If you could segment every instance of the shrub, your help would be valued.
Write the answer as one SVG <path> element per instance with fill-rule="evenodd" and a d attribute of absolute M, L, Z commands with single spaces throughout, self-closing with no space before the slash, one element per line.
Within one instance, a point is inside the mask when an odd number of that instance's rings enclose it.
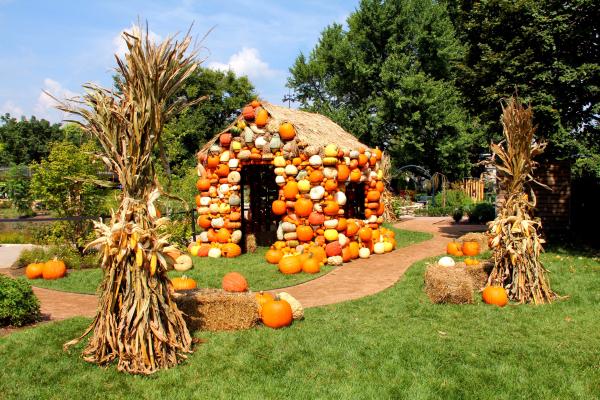
<path fill-rule="evenodd" d="M 421 209 L 417 209 L 415 212 L 416 215 L 428 216 L 433 217 L 444 216 L 448 216 L 452 214 L 454 210 L 453 208 L 447 207 L 440 207 L 434 206 L 436 207 L 429 207 Z"/>
<path fill-rule="evenodd" d="M 444 193 L 441 192 L 436 194 L 435 199 L 435 207 L 445 208 L 449 208 L 453 211 L 454 209 L 461 208 L 466 208 L 472 204 L 472 199 L 465 193 L 461 190 L 445 190 L 445 207 L 443 201 Z"/>
<path fill-rule="evenodd" d="M 22 279 L 13 279 L 0 274 L 0 326 L 20 326 L 40 320 L 40 307 L 38 299 L 33 292 L 30 284 L 26 281 Z"/>
<path fill-rule="evenodd" d="M 494 220 L 495 216 L 495 207 L 493 204 L 486 202 L 480 202 L 470 207 L 467 212 L 469 217 L 469 222 L 472 223 L 483 224 L 488 222 Z"/>
<path fill-rule="evenodd" d="M 38 247 L 23 251 L 17 261 L 15 262 L 14 267 L 19 268 L 23 268 L 31 263 L 38 262 L 44 262 L 56 258 L 63 260 L 68 269 L 78 269 L 95 268 L 99 266 L 99 257 L 97 251 L 90 251 L 82 255 L 70 245 L 63 245 L 61 246 L 56 246 Z"/>
<path fill-rule="evenodd" d="M 460 222 L 464 214 L 464 211 L 462 207 L 458 207 L 453 211 L 452 216 L 454 220 L 456 223 Z"/>

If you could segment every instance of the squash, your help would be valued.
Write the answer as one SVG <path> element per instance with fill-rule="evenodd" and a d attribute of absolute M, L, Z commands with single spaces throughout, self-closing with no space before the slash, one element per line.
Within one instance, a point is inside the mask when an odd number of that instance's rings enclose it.
<path fill-rule="evenodd" d="M 359 251 L 359 257 L 364 259 L 370 257 L 370 252 L 369 248 L 365 247 L 361 247 Z"/>
<path fill-rule="evenodd" d="M 508 298 L 507 293 L 504 287 L 498 286 L 487 286 L 483 291 L 482 295 L 484 303 L 496 305 L 500 307 L 504 307 L 508 302 Z"/>
<path fill-rule="evenodd" d="M 291 306 L 287 301 L 276 298 L 275 300 L 265 303 L 262 308 L 261 318 L 264 325 L 275 329 L 291 325 L 293 318 L 293 312 Z"/>
<path fill-rule="evenodd" d="M 330 242 L 337 241 L 338 239 L 339 234 L 337 230 L 335 229 L 326 229 L 324 233 L 325 239 Z"/>
<path fill-rule="evenodd" d="M 269 115 L 267 111 L 263 108 L 260 108 L 256 114 L 255 118 L 255 122 L 256 126 L 260 127 L 264 127 L 266 124 L 268 120 Z"/>
<path fill-rule="evenodd" d="M 302 319 L 304 317 L 304 313 L 303 308 L 300 302 L 287 292 L 282 292 L 277 294 L 277 297 L 287 302 L 291 306 L 293 319 L 296 320 Z"/>
<path fill-rule="evenodd" d="M 175 291 L 190 290 L 194 289 L 198 286 L 195 280 L 184 275 L 181 277 L 176 277 L 171 280 L 171 283 Z"/>
<path fill-rule="evenodd" d="M 244 276 L 237 272 L 230 272 L 225 274 L 222 280 L 222 289 L 228 292 L 244 292 L 248 290 L 248 284 Z"/>
<path fill-rule="evenodd" d="M 437 264 L 443 267 L 453 267 L 455 266 L 455 262 L 452 258 L 448 256 L 443 256 L 445 257 L 441 257 L 438 261 Z"/>
<path fill-rule="evenodd" d="M 176 271 L 183 272 L 192 269 L 193 265 L 193 263 L 191 257 L 185 254 L 183 254 L 176 258 L 175 263 L 173 266 Z"/>
<path fill-rule="evenodd" d="M 374 247 L 374 250 L 373 250 L 375 254 L 381 254 L 385 253 L 385 246 L 384 242 L 376 242 L 373 247 Z"/>
<path fill-rule="evenodd" d="M 279 127 L 279 134 L 282 140 L 293 140 L 296 135 L 295 129 L 293 125 L 292 124 L 288 122 L 283 122 Z"/>

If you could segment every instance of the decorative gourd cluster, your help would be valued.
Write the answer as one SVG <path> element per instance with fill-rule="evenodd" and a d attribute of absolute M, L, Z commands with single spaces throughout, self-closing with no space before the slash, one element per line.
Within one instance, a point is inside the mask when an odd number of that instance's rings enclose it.
<path fill-rule="evenodd" d="M 277 233 L 277 241 L 267 254 L 268 262 L 280 264 L 281 272 L 292 273 L 301 271 L 306 260 L 314 258 L 312 248 L 319 247 L 325 251 L 307 266 L 306 271 L 318 272 L 322 263 L 338 265 L 357 257 L 367 258 L 373 253 L 390 252 L 395 246 L 393 232 L 380 227 L 384 208 L 381 196 L 384 190 L 383 173 L 379 166 L 383 153 L 378 149 L 342 149 L 333 143 L 323 146 L 306 143 L 299 138 L 292 123 L 271 118 L 268 111 L 256 100 L 243 109 L 241 117 L 205 152 L 200 153 L 199 158 L 196 204 L 199 216 L 198 225 L 204 229 L 194 250 L 198 256 L 233 257 L 240 254 L 238 243 L 242 238 L 241 224 L 242 208 L 240 193 L 241 167 L 250 164 L 266 164 L 274 166 L 275 180 L 279 187 L 279 198 L 272 203 L 272 212 L 280 218 Z M 347 219 L 345 209 L 347 205 L 346 189 L 348 182 L 364 182 L 365 192 L 364 219 Z M 289 260 L 282 261 L 289 257 L 299 257 Z M 310 256 L 300 258 L 303 253 Z"/>

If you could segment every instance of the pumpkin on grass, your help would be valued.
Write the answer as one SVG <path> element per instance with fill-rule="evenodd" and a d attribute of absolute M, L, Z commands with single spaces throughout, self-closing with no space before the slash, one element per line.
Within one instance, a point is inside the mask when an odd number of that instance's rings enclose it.
<path fill-rule="evenodd" d="M 285 327 L 291 325 L 293 318 L 293 312 L 290 304 L 286 301 L 276 297 L 275 300 L 265 303 L 262 307 L 261 318 L 264 325 L 275 329 Z"/>
<path fill-rule="evenodd" d="M 272 264 L 278 264 L 282 257 L 283 257 L 283 253 L 280 249 L 270 248 L 266 253 L 265 257 L 267 261 L 268 262 Z"/>
<path fill-rule="evenodd" d="M 54 258 L 53 260 L 47 261 L 44 265 L 42 269 L 42 275 L 43 279 L 48 280 L 52 280 L 61 278 L 65 276 L 66 272 L 66 267 L 65 263 L 61 260 Z"/>
<path fill-rule="evenodd" d="M 279 271 L 284 274 L 294 274 L 299 273 L 302 269 L 301 261 L 299 256 L 294 255 L 292 256 L 286 256 L 282 257 L 278 264 Z"/>
<path fill-rule="evenodd" d="M 244 292 L 248 290 L 248 284 L 244 276 L 237 272 L 228 272 L 223 278 L 222 283 L 222 287 L 224 291 L 231 292 Z"/>
<path fill-rule="evenodd" d="M 35 279 L 42 278 L 44 263 L 32 263 L 26 266 L 25 275 L 26 275 L 28 279 Z"/>
<path fill-rule="evenodd" d="M 502 307 L 508 304 L 508 297 L 506 291 L 504 287 L 498 286 L 487 286 L 483 291 L 482 295 L 484 303 L 496 305 Z"/>
<path fill-rule="evenodd" d="M 274 296 L 271 294 L 267 292 L 260 291 L 260 292 L 255 294 L 255 297 L 257 301 L 260 315 L 262 315 L 262 307 L 267 303 L 275 300 Z"/>
<path fill-rule="evenodd" d="M 240 255 L 241 254 L 241 250 L 240 246 L 234 243 L 227 243 L 222 246 L 222 255 L 227 258 L 234 258 Z"/>
<path fill-rule="evenodd" d="M 320 261 L 315 257 L 311 255 L 313 254 L 309 254 L 309 255 L 304 261 L 302 265 L 302 271 L 306 273 L 312 274 L 319 273 L 320 271 Z"/>

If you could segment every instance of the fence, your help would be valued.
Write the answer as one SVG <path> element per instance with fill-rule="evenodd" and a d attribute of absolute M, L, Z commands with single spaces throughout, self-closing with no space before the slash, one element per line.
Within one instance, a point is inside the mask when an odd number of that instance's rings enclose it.
<path fill-rule="evenodd" d="M 470 179 L 464 179 L 461 185 L 462 190 L 469 196 L 470 196 L 473 201 L 478 202 L 483 201 L 485 197 L 485 185 L 483 179 L 474 179 L 468 178 Z"/>

